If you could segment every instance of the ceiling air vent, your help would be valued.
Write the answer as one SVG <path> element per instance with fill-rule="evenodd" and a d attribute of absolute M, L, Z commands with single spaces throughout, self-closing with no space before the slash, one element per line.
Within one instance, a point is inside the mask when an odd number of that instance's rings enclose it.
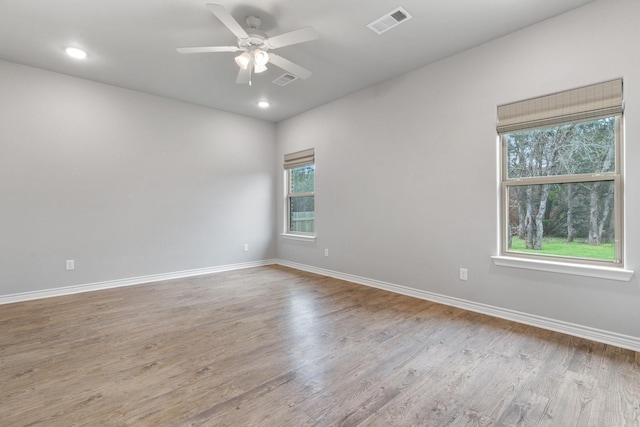
<path fill-rule="evenodd" d="M 407 11 L 400 7 L 374 21 L 366 26 L 378 34 L 381 34 L 398 25 L 412 18 L 412 17 Z"/>
<path fill-rule="evenodd" d="M 298 77 L 292 74 L 286 73 L 271 82 L 279 86 L 285 86 L 294 81 L 298 79 Z"/>

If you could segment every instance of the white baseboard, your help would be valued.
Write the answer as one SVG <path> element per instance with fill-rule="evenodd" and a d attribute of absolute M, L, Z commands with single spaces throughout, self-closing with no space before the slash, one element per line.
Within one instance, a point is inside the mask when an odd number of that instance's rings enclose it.
<path fill-rule="evenodd" d="M 372 287 L 447 305 L 516 322 L 595 341 L 635 351 L 640 352 L 640 338 L 602 330 L 539 316 L 456 298 L 399 285 L 330 270 L 278 259 L 276 263 L 283 266 L 314 273 Z"/>
<path fill-rule="evenodd" d="M 144 276 L 71 286 L 35 291 L 0 296 L 0 305 L 5 304 L 38 299 L 134 285 L 166 280 L 197 276 L 221 272 L 276 264 L 329 277 L 335 278 L 392 292 L 452 306 L 512 321 L 616 346 L 640 352 L 640 338 L 620 334 L 525 313 L 466 300 L 372 279 L 335 271 L 278 259 L 271 259 L 251 262 L 225 265 Z"/>
<path fill-rule="evenodd" d="M 0 297 L 0 305 L 5 304 L 45 298 L 113 288 L 135 285 L 159 281 L 189 277 L 262 266 L 275 264 L 276 260 L 262 260 L 251 262 L 225 265 L 181 271 L 165 273 L 122 279 L 71 286 L 35 291 L 5 295 Z"/>

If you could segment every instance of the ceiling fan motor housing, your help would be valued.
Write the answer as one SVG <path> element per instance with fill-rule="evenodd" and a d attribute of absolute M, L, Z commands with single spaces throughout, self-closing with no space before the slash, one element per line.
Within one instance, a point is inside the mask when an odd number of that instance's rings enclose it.
<path fill-rule="evenodd" d="M 266 41 L 267 37 L 268 38 L 266 34 L 260 31 L 253 28 L 249 28 L 245 30 L 250 37 L 246 39 L 238 39 L 238 46 L 242 49 L 246 50 L 250 50 L 252 47 L 267 50 L 268 48 Z"/>
<path fill-rule="evenodd" d="M 238 46 L 245 50 L 261 49 L 266 51 L 269 47 L 266 42 L 268 36 L 263 32 L 258 29 L 261 25 L 262 22 L 260 18 L 256 16 L 251 15 L 244 18 L 247 26 L 245 30 L 249 37 L 248 39 L 238 39 Z"/>

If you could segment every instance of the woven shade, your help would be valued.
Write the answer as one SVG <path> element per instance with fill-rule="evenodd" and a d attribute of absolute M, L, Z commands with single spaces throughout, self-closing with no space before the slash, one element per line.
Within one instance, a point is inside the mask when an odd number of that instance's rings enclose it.
<path fill-rule="evenodd" d="M 621 115 L 623 111 L 623 86 L 622 79 L 615 80 L 540 97 L 503 105 L 498 107 L 498 117 L 497 130 L 500 135 L 519 131 L 556 126 L 563 124 Z"/>
<path fill-rule="evenodd" d="M 284 157 L 284 169 L 291 169 L 314 164 L 314 149 L 309 149 L 293 153 L 287 154 Z"/>

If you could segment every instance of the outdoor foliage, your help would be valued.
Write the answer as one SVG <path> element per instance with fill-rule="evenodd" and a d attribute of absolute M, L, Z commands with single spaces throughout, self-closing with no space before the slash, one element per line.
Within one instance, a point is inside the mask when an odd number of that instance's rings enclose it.
<path fill-rule="evenodd" d="M 314 208 L 315 210 L 314 196 L 307 193 L 314 193 L 314 183 L 315 165 L 308 165 L 303 167 L 295 168 L 290 170 L 290 179 L 289 183 L 290 187 L 289 191 L 290 195 L 289 202 L 289 231 L 300 232 L 314 232 Z"/>
<path fill-rule="evenodd" d="M 290 182 L 291 186 L 290 193 L 295 193 L 314 192 L 314 183 L 315 165 L 308 165 L 300 167 L 291 169 L 291 178 Z"/>
<path fill-rule="evenodd" d="M 560 238 L 570 243 L 577 239 L 593 246 L 613 242 L 615 233 L 614 198 L 615 185 L 613 180 L 583 182 L 581 176 L 615 172 L 615 117 L 569 124 L 542 129 L 529 130 L 506 135 L 507 177 L 511 179 L 522 179 L 521 184 L 528 178 L 545 177 L 555 177 L 556 183 L 545 183 L 526 185 L 515 185 L 519 182 L 511 182 L 508 188 L 509 218 L 509 246 L 511 250 L 519 250 L 512 242 L 514 236 L 523 241 L 525 250 L 559 255 L 547 244 L 546 238 Z"/>

